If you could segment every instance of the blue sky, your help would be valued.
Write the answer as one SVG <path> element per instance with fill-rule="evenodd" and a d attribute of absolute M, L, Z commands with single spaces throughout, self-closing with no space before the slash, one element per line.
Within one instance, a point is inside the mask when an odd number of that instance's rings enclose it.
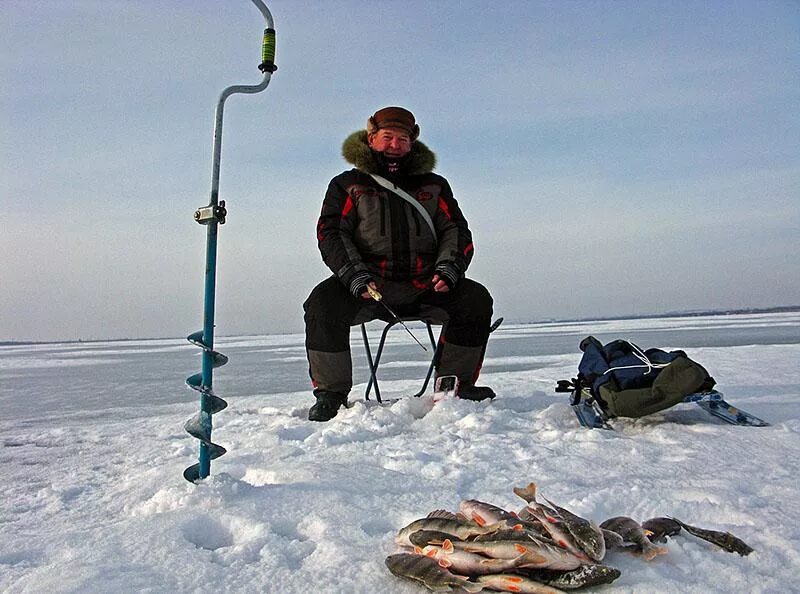
<path fill-rule="evenodd" d="M 469 274 L 491 288 L 499 315 L 519 321 L 705 308 L 758 307 L 800 303 L 800 4 L 796 2 L 503 2 L 311 2 L 276 0 L 268 3 L 276 22 L 278 71 L 263 94 L 233 96 L 226 104 L 220 192 L 230 208 L 228 222 L 220 231 L 216 326 L 221 334 L 301 331 L 302 303 L 313 286 L 328 274 L 316 249 L 314 227 L 328 179 L 347 168 L 339 153 L 342 140 L 379 107 L 398 103 L 416 112 L 424 140 L 439 156 L 438 172 L 448 177 L 475 235 L 476 255 Z M 0 341 L 185 335 L 201 327 L 205 231 L 191 219 L 194 209 L 209 202 L 213 109 L 223 87 L 258 83 L 262 18 L 250 1 L 6 1 L 0 4 L 1 131 L 0 242 Z"/>

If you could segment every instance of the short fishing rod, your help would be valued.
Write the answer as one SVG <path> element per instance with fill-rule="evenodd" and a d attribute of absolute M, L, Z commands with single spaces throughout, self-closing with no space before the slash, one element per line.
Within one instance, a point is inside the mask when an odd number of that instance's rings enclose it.
<path fill-rule="evenodd" d="M 370 297 L 381 304 L 392 317 L 394 322 L 399 323 L 423 350 L 427 352 L 427 348 L 417 339 L 402 320 L 383 300 L 381 293 L 380 293 L 369 285 L 365 286 Z"/>

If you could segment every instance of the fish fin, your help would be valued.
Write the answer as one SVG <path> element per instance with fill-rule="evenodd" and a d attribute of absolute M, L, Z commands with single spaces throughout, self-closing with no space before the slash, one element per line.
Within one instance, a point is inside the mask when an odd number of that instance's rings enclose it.
<path fill-rule="evenodd" d="M 534 482 L 530 482 L 526 487 L 514 487 L 513 492 L 518 496 L 524 500 L 529 503 L 534 502 L 536 498 L 536 486 Z"/>
<path fill-rule="evenodd" d="M 664 547 L 657 546 L 653 546 L 642 552 L 643 556 L 645 560 L 649 561 L 653 559 L 658 555 L 667 554 L 668 550 Z"/>
<path fill-rule="evenodd" d="M 502 579 L 503 582 L 514 583 L 520 583 L 524 580 L 523 579 L 522 577 L 514 576 L 504 576 Z"/>
<path fill-rule="evenodd" d="M 529 560 L 529 556 L 527 553 L 523 553 L 512 559 L 512 563 L 516 564 L 520 564 L 524 563 Z"/>
<path fill-rule="evenodd" d="M 649 538 L 655 534 L 656 533 L 652 531 L 647 529 L 642 528 L 645 535 L 646 536 Z"/>
<path fill-rule="evenodd" d="M 472 520 L 480 526 L 482 527 L 486 525 L 487 521 L 481 516 L 479 514 L 473 513 L 472 516 Z"/>
<path fill-rule="evenodd" d="M 512 510 L 508 513 L 513 517 L 517 519 L 519 519 L 519 514 L 518 516 L 517 512 L 516 512 Z"/>
<path fill-rule="evenodd" d="M 415 554 L 425 554 L 422 548 L 418 546 L 415 545 L 413 548 Z"/>
<path fill-rule="evenodd" d="M 522 554 L 526 554 L 532 551 L 520 543 L 516 543 L 515 542 L 514 547 L 516 551 Z"/>
<path fill-rule="evenodd" d="M 541 553 L 531 550 L 526 554 L 528 562 L 537 565 L 541 567 L 543 564 L 547 564 L 549 561 L 548 557 Z"/>
<path fill-rule="evenodd" d="M 516 576 L 504 575 L 500 580 L 504 589 L 509 592 L 522 592 L 522 586 L 523 578 L 520 576 Z"/>
<path fill-rule="evenodd" d="M 449 539 L 445 539 L 442 545 L 442 549 L 444 552 L 448 554 L 453 552 L 454 551 L 454 547 L 452 541 Z"/>
<path fill-rule="evenodd" d="M 454 520 L 460 519 L 457 514 L 446 510 L 441 509 L 437 509 L 429 513 L 426 517 L 429 518 L 441 518 L 445 519 Z"/>
<path fill-rule="evenodd" d="M 516 524 L 512 526 L 511 529 L 515 531 L 522 531 L 524 530 L 524 526 L 521 524 Z"/>
<path fill-rule="evenodd" d="M 443 568 L 447 569 L 448 568 L 452 565 L 452 561 L 451 561 L 445 557 L 443 557 L 438 559 L 438 565 Z"/>
<path fill-rule="evenodd" d="M 428 546 L 423 549 L 422 550 L 422 554 L 428 557 L 433 558 L 435 559 L 437 554 L 437 549 L 433 547 Z"/>

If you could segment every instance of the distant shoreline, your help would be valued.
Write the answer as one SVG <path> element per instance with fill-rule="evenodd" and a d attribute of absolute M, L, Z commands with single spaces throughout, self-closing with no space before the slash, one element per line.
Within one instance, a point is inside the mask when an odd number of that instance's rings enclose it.
<path fill-rule="evenodd" d="M 800 304 L 791 306 L 780 306 L 765 308 L 745 308 L 727 309 L 693 310 L 668 312 L 648 314 L 622 315 L 615 316 L 571 318 L 565 319 L 557 318 L 515 323 L 529 323 L 533 324 L 550 323 L 561 323 L 595 321 L 635 320 L 640 319 L 675 318 L 705 317 L 714 316 L 778 313 L 786 313 L 800 311 Z"/>
<path fill-rule="evenodd" d="M 692 310 L 645 314 L 635 314 L 599 317 L 565 318 L 555 318 L 524 321 L 518 320 L 509 320 L 509 323 L 536 324 L 569 323 L 595 321 L 637 320 L 644 319 L 705 317 L 755 314 L 786 313 L 800 311 L 800 305 L 760 308 L 744 308 L 724 309 Z M 170 336 L 165 337 L 109 338 L 99 338 L 64 340 L 23 341 L 0 341 L 0 346 L 16 346 L 54 344 L 76 344 L 100 342 L 123 342 L 157 340 L 178 340 L 183 337 Z M 223 335 L 217 337 L 240 336 L 254 336 L 278 334 L 294 334 L 298 332 L 279 332 L 275 333 L 262 333 Z"/>

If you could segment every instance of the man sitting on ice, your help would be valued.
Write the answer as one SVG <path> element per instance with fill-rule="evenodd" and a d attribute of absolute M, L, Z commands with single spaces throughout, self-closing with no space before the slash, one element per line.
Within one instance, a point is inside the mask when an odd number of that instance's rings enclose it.
<path fill-rule="evenodd" d="M 383 311 L 367 289 L 378 290 L 385 302 L 402 317 L 418 315 L 421 305 L 433 306 L 446 313 L 447 323 L 436 363 L 436 376 L 455 375 L 460 380 L 459 398 L 477 400 L 495 397 L 491 388 L 475 386 L 484 356 L 492 314 L 492 298 L 484 286 L 464 276 L 474 252 L 470 230 L 446 179 L 432 172 L 436 155 L 418 139 L 420 129 L 412 112 L 400 107 L 386 107 L 369 116 L 366 129 L 351 134 L 343 143 L 342 156 L 356 167 L 331 179 L 317 225 L 318 244 L 324 261 L 334 274 L 315 287 L 304 304 L 307 353 L 316 402 L 309 410 L 310 421 L 329 421 L 345 403 L 353 382 L 349 341 L 352 322 L 384 317 Z"/>

